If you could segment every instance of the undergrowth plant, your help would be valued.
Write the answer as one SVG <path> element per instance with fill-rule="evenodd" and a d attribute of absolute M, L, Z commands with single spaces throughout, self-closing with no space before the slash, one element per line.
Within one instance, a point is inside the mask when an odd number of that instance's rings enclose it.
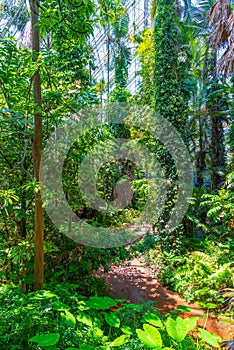
<path fill-rule="evenodd" d="M 231 237 L 227 238 L 224 242 L 220 242 L 219 237 L 213 235 L 209 235 L 205 238 L 198 238 L 188 239 L 186 243 L 187 247 L 184 255 L 177 255 L 172 252 L 162 252 L 157 244 L 146 251 L 143 252 L 143 257 L 148 266 L 151 268 L 155 277 L 162 281 L 166 286 L 179 293 L 188 301 L 198 301 L 203 308 L 210 309 L 215 309 L 215 312 L 220 312 L 227 309 L 231 316 L 233 305 L 228 306 L 226 301 L 228 297 L 225 297 L 225 291 L 233 290 L 234 284 L 234 243 Z"/>
<path fill-rule="evenodd" d="M 180 311 L 188 311 L 181 307 L 169 314 L 163 315 L 158 312 L 151 300 L 140 305 L 134 304 L 128 304 L 123 300 L 115 300 L 107 296 L 101 297 L 92 296 L 88 298 L 76 293 L 76 285 L 57 285 L 54 291 L 45 290 L 32 293 L 26 295 L 17 287 L 7 285 L 0 288 L 0 311 L 1 317 L 0 344 L 1 348 L 14 350 L 23 349 L 53 350 L 58 349 L 68 350 L 97 349 L 109 350 L 113 348 L 125 350 L 130 349 L 205 349 L 218 348 L 221 338 L 202 329 L 198 329 L 198 336 L 195 341 L 188 333 L 197 327 L 198 316 L 184 319 L 179 316 Z"/>
<path fill-rule="evenodd" d="M 202 196 L 203 200 L 200 205 L 203 207 L 205 206 L 209 208 L 207 213 L 207 217 L 211 218 L 212 222 L 217 225 L 214 227 L 216 231 L 220 232 L 224 235 L 234 233 L 234 170 L 226 176 L 226 180 L 223 188 L 219 189 L 216 193 L 206 194 Z"/>

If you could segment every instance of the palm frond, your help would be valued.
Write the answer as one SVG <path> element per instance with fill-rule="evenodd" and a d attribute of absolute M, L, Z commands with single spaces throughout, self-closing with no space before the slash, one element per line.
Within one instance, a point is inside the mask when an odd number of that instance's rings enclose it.
<path fill-rule="evenodd" d="M 219 72 L 226 76 L 230 74 L 234 71 L 234 40 L 228 47 L 224 54 L 223 54 L 221 59 L 219 63 Z"/>
<path fill-rule="evenodd" d="M 227 29 L 227 20 L 228 20 L 231 13 L 230 2 L 229 0 L 217 0 L 211 8 L 209 14 L 209 25 L 214 27 L 213 28 L 212 39 L 212 43 L 214 48 L 217 49 L 227 41 L 229 37 L 229 33 Z"/>

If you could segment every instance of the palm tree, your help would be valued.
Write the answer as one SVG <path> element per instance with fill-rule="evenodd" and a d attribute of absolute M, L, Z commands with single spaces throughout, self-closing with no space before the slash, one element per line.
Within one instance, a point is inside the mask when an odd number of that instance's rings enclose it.
<path fill-rule="evenodd" d="M 232 74 L 234 66 L 234 11 L 231 10 L 231 0 L 218 0 L 212 5 L 209 15 L 209 23 L 212 29 L 211 42 L 214 50 L 219 50 L 225 47 L 225 50 L 220 59 L 218 63 L 218 69 L 219 73 L 225 75 Z"/>
<path fill-rule="evenodd" d="M 213 87 L 213 93 L 218 92 L 216 100 L 214 105 L 210 107 L 212 131 L 212 147 L 213 159 L 212 164 L 213 168 L 218 170 L 224 168 L 225 164 L 225 155 L 224 142 L 222 108 L 223 101 L 220 97 L 220 93 L 218 91 L 219 87 L 218 86 L 223 76 L 225 78 L 232 74 L 234 65 L 234 38 L 233 34 L 234 26 L 234 13 L 231 9 L 231 0 L 217 0 L 212 6 L 209 12 L 209 26 L 211 30 L 211 44 L 213 59 L 211 66 L 211 75 L 216 83 Z M 218 171 L 214 171 L 212 178 L 212 187 L 215 189 L 224 178 Z M 227 91 L 225 95 L 228 95 Z M 222 115 L 219 115 L 220 111 Z"/>
<path fill-rule="evenodd" d="M 198 38 L 203 43 L 206 50 L 204 57 L 201 79 L 203 85 L 202 94 L 205 94 L 203 99 L 204 103 L 205 116 L 208 122 L 210 131 L 209 134 L 209 145 L 211 152 L 210 166 L 212 182 L 212 189 L 216 188 L 224 180 L 225 166 L 225 155 L 224 138 L 223 121 L 227 118 L 228 110 L 227 104 L 228 96 L 228 91 L 225 78 L 233 71 L 233 36 L 232 32 L 233 28 L 233 15 L 231 12 L 231 0 L 219 0 L 215 2 L 212 0 L 199 0 L 197 6 L 197 10 L 193 10 L 192 29 L 192 37 Z M 198 124 L 201 118 L 199 112 Z"/>
<path fill-rule="evenodd" d="M 115 88 L 112 93 L 115 100 L 122 102 L 126 102 L 127 97 L 127 93 L 126 86 L 127 88 L 128 70 L 128 66 L 131 60 L 131 53 L 130 49 L 126 44 L 127 39 L 128 37 L 129 17 L 127 12 L 126 12 L 118 18 L 112 25 L 112 45 L 114 46 L 113 57 L 113 63 L 115 74 Z M 123 6 L 125 3 L 123 0 Z"/>

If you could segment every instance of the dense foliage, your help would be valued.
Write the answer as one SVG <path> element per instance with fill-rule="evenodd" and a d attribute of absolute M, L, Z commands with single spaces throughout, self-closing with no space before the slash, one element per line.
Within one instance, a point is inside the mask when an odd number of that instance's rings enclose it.
<path fill-rule="evenodd" d="M 0 5 L 0 209 L 0 347 L 8 349 L 109 349 L 113 347 L 121 349 L 209 349 L 219 346 L 221 339 L 197 327 L 197 318 L 181 319 L 178 310 L 166 315 L 160 314 L 151 300 L 138 305 L 106 297 L 107 285 L 93 273 L 102 267 L 106 273 L 113 264 L 120 264 L 137 256 L 146 262 L 160 281 L 190 301 L 196 302 L 208 312 L 233 323 L 234 303 L 234 117 L 233 29 L 234 9 L 231 0 L 203 1 L 198 2 L 169 0 L 152 1 L 151 8 L 153 26 L 146 26 L 141 32 L 129 14 L 129 3 L 125 0 L 60 0 L 14 0 L 10 1 L 1 0 Z M 165 119 L 175 127 L 188 150 L 194 170 L 194 187 L 192 197 L 187 199 L 189 207 L 183 220 L 174 231 L 167 233 L 167 224 L 178 197 L 179 187 L 176 163 L 168 149 L 147 130 L 133 124 L 137 115 L 128 113 L 120 123 L 117 115 L 107 115 L 111 122 L 93 127 L 77 138 L 67 154 L 63 166 L 63 190 L 67 201 L 75 214 L 93 228 L 120 229 L 133 225 L 144 209 L 148 199 L 155 195 L 149 181 L 151 162 L 159 163 L 165 178 L 165 202 L 159 217 L 151 222 L 152 229 L 130 248 L 121 244 L 107 249 L 80 244 L 60 232 L 44 209 L 41 196 L 42 185 L 39 180 L 41 156 L 51 137 L 66 123 L 76 120 L 81 126 L 85 124 L 86 113 L 101 104 L 104 108 L 110 103 L 135 103 L 139 108 L 137 117 L 145 126 L 157 120 L 148 120 L 148 114 L 140 113 L 140 106 L 157 115 L 161 123 Z M 119 198 L 120 192 L 131 192 L 132 196 L 125 206 L 109 212 L 95 209 L 84 197 L 78 185 L 78 173 L 83 160 L 99 145 L 104 155 L 114 148 L 115 139 L 129 139 L 132 145 L 143 146 L 155 157 L 141 161 L 142 167 L 125 157 L 105 161 L 96 173 L 96 189 L 98 196 L 110 205 Z M 106 78 L 97 78 L 98 63 L 95 58 L 94 38 L 100 27 L 107 54 L 105 58 Z M 129 91 L 129 74 L 135 61 L 135 73 L 139 83 L 135 91 Z M 74 226 L 70 215 L 64 224 L 70 233 Z M 165 136 L 169 143 L 173 136 L 168 129 Z M 196 341 L 191 335 L 194 328 L 197 333 Z M 98 124 L 105 114 L 100 113 L 97 119 Z"/>
<path fill-rule="evenodd" d="M 1 321 L 0 342 L 1 346 L 7 349 L 88 349 L 109 349 L 113 348 L 122 349 L 167 349 L 171 348 L 196 349 L 198 344 L 199 349 L 209 349 L 213 346 L 217 347 L 221 338 L 200 329 L 196 346 L 188 333 L 196 327 L 198 317 L 184 319 L 178 316 L 183 307 L 179 308 L 173 314 L 161 315 L 155 307 L 153 302 L 147 302 L 141 305 L 133 304 L 126 304 L 124 300 L 115 300 L 106 296 L 102 297 L 94 296 L 88 298 L 76 293 L 76 285 L 58 284 L 53 292 L 46 290 L 25 295 L 16 287 L 12 288 L 6 287 L 1 288 L 0 310 L 2 322 Z"/>

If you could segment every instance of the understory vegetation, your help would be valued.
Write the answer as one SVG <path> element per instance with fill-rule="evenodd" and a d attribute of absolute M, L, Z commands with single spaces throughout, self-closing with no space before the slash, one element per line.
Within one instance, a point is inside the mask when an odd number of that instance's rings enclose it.
<path fill-rule="evenodd" d="M 145 262 L 160 283 L 184 297 L 188 302 L 197 303 L 207 315 L 234 325 L 234 32 L 234 6 L 231 0 L 178 1 L 174 0 L 138 0 L 130 2 L 125 0 L 0 0 L 0 349 L 77 350 L 108 349 L 211 349 L 223 347 L 234 350 L 232 339 L 224 339 L 198 327 L 198 317 L 183 317 L 189 309 L 181 307 L 166 314 L 155 307 L 155 302 L 148 300 L 138 305 L 125 300 L 114 300 L 108 296 L 108 287 L 96 273 L 100 268 L 107 273 L 113 265 L 120 265 L 136 257 Z"/>
<path fill-rule="evenodd" d="M 147 348 L 168 349 L 177 348 L 188 349 L 210 349 L 217 346 L 221 338 L 200 328 L 195 344 L 189 334 L 195 327 L 199 317 L 184 319 L 178 316 L 181 309 L 176 310 L 170 315 L 163 316 L 155 307 L 152 301 L 145 302 L 141 305 L 125 303 L 125 300 L 115 300 L 106 296 L 102 297 L 94 296 L 88 298 L 79 294 L 75 284 L 57 284 L 53 291 L 47 290 L 30 293 L 26 295 L 19 288 L 12 286 L 5 286 L 1 288 L 1 297 L 0 302 L 1 320 L 0 345 L 6 349 L 90 349 L 109 349 L 113 348 L 124 349 L 143 349 Z"/>

